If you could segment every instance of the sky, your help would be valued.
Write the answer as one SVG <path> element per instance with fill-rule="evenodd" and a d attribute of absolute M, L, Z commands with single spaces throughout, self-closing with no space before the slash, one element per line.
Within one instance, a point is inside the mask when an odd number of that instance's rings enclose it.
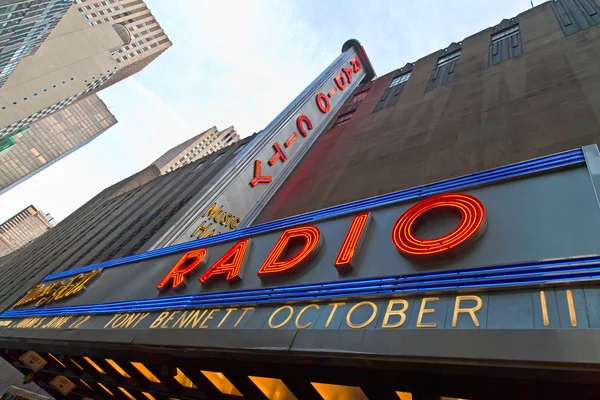
<path fill-rule="evenodd" d="M 99 94 L 119 122 L 89 144 L 0 196 L 0 221 L 4 221 L 31 204 L 61 221 L 103 189 L 145 168 L 170 148 L 213 126 L 223 129 L 233 125 L 242 138 L 261 130 L 340 54 L 342 44 L 352 37 L 362 42 L 376 72 L 380 76 L 414 61 L 531 8 L 530 0 L 327 0 L 230 0 L 144 0 L 173 43 L 171 47 L 142 71 L 104 90 Z"/>

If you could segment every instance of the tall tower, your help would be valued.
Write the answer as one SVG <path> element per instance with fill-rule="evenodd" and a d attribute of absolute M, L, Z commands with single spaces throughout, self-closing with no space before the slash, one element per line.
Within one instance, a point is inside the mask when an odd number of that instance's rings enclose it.
<path fill-rule="evenodd" d="M 9 135 L 75 102 L 142 69 L 172 44 L 168 39 L 144 3 L 140 1 L 107 0 L 102 2 L 84 1 L 72 5 L 35 54 L 22 60 L 0 89 L 0 137 Z M 82 11 L 87 18 L 82 18 Z"/>
<path fill-rule="evenodd" d="M 85 145 L 117 123 L 115 116 L 111 113 L 104 102 L 96 95 L 92 95 L 58 111 L 47 117 L 34 122 L 29 126 L 6 137 L 0 137 L 0 191 L 0 195 L 15 186 Z"/>

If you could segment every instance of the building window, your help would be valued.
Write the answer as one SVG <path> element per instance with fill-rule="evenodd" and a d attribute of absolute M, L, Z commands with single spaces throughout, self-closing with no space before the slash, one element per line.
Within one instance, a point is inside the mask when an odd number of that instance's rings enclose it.
<path fill-rule="evenodd" d="M 404 67 L 400 69 L 390 83 L 388 87 L 383 93 L 379 101 L 374 110 L 376 112 L 385 108 L 395 105 L 399 101 L 400 94 L 408 81 L 414 68 L 414 63 L 407 63 Z"/>
<path fill-rule="evenodd" d="M 355 95 L 352 99 L 349 104 L 354 104 L 361 101 L 367 97 L 368 93 L 368 91 L 364 91 Z"/>
<path fill-rule="evenodd" d="M 514 18 L 510 20 L 505 20 L 499 25 L 493 28 L 491 39 L 489 57 L 489 65 L 492 66 L 503 62 L 513 57 L 521 55 L 523 51 L 520 33 L 519 23 L 517 19 Z"/>
<path fill-rule="evenodd" d="M 454 73 L 461 55 L 462 43 L 452 43 L 448 48 L 443 50 L 442 54 L 439 56 L 436 67 L 433 71 L 429 82 L 427 86 L 426 91 L 432 90 L 452 82 L 454 78 Z"/>
<path fill-rule="evenodd" d="M 347 113 L 346 113 L 339 116 L 336 120 L 332 127 L 333 128 L 337 128 L 335 127 L 341 126 L 349 122 L 351 118 L 354 113 L 354 111 L 352 111 Z"/>
<path fill-rule="evenodd" d="M 593 0 L 555 0 L 551 2 L 556 17 L 565 36 L 567 36 L 596 25 L 600 25 L 600 6 Z"/>

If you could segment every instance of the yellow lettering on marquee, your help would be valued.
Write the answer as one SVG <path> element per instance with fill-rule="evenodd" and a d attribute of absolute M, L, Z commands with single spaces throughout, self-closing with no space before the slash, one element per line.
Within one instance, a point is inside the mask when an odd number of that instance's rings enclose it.
<path fill-rule="evenodd" d="M 157 317 L 156 318 L 149 327 L 151 329 L 153 329 L 159 326 L 160 326 L 164 319 L 168 316 L 170 312 L 166 311 L 164 311 Z"/>
<path fill-rule="evenodd" d="M 572 291 L 570 290 L 566 290 L 567 301 L 569 310 L 570 320 L 572 327 L 577 327 L 578 325 L 576 311 L 574 304 L 574 300 Z"/>
<path fill-rule="evenodd" d="M 203 325 L 209 320 L 213 319 L 212 315 L 214 312 L 218 312 L 221 310 L 219 309 L 212 309 L 208 314 L 205 319 L 204 319 L 199 327 L 200 328 L 208 328 L 208 326 Z"/>
<path fill-rule="evenodd" d="M 312 321 L 311 323 L 310 321 L 303 325 L 302 324 L 301 326 L 299 321 L 305 311 L 311 308 L 316 308 L 314 309 L 319 310 L 319 306 L 316 304 L 309 304 L 300 310 L 295 320 L 295 325 L 297 329 L 304 329 L 312 325 Z"/>
<path fill-rule="evenodd" d="M 231 313 L 232 312 L 238 309 L 236 308 L 230 308 L 225 311 L 227 311 L 225 315 L 222 320 L 221 320 L 217 326 L 217 328 L 220 328 L 221 326 L 225 321 Z"/>
<path fill-rule="evenodd" d="M 240 323 L 248 311 L 250 311 L 254 309 L 254 307 L 245 307 L 247 308 L 242 308 L 243 312 L 241 316 L 238 319 L 234 325 L 233 329 L 237 328 Z"/>
<path fill-rule="evenodd" d="M 363 328 L 367 326 L 376 318 L 378 309 L 376 304 L 372 302 L 368 301 L 364 301 L 359 303 L 358 303 L 351 307 L 346 316 L 346 322 L 349 327 L 354 329 L 358 329 Z M 359 324 L 352 324 L 351 317 L 353 312 L 360 307 L 365 305 L 369 305 L 372 309 L 372 313 L 370 317 L 364 322 Z"/>
<path fill-rule="evenodd" d="M 430 297 L 428 298 L 423 298 L 421 304 L 420 310 L 418 316 L 416 327 L 423 328 L 434 328 L 438 325 L 435 323 L 423 323 L 422 320 L 424 314 L 433 313 L 434 313 L 435 309 L 427 309 L 425 304 L 429 301 L 439 301 L 439 297 Z"/>
<path fill-rule="evenodd" d="M 382 324 L 382 328 L 396 328 L 402 326 L 406 320 L 406 316 L 405 312 L 407 311 L 408 307 L 408 302 L 403 299 L 398 300 L 391 300 L 388 302 L 388 306 L 386 310 Z M 396 315 L 400 316 L 399 322 L 394 323 L 389 323 L 389 319 L 391 315 Z M 398 304 L 402 304 L 402 308 L 398 310 L 393 310 L 393 307 Z"/>
<path fill-rule="evenodd" d="M 473 295 L 468 296 L 457 296 L 456 298 L 453 317 L 452 327 L 457 327 L 458 315 L 460 313 L 468 313 L 471 317 L 475 326 L 479 328 L 480 324 L 474 312 L 481 310 L 483 303 L 481 298 Z M 476 303 L 475 307 L 465 308 L 461 308 L 460 301 L 475 301 Z"/>
<path fill-rule="evenodd" d="M 117 318 L 122 314 L 115 314 L 104 326 L 104 328 L 106 328 Z"/>
<path fill-rule="evenodd" d="M 324 327 L 327 328 L 328 328 L 338 307 L 341 306 L 345 305 L 345 303 L 332 303 L 328 305 L 332 307 L 332 308 L 331 312 L 328 318 Z"/>
<path fill-rule="evenodd" d="M 133 326 L 134 327 L 135 327 L 144 319 L 151 314 L 149 313 L 145 313 L 141 315 L 137 321 Z"/>
<path fill-rule="evenodd" d="M 543 320 L 543 324 L 544 326 L 548 326 L 550 325 L 548 311 L 546 298 L 544 290 L 540 291 L 540 299 L 542 314 Z"/>
<path fill-rule="evenodd" d="M 187 328 L 191 323 L 191 327 L 194 328 L 198 325 L 207 312 L 206 308 L 203 310 L 196 310 L 189 315 L 186 319 L 187 320 L 180 322 L 180 327 Z"/>
<path fill-rule="evenodd" d="M 160 327 L 163 328 L 167 328 L 170 326 L 166 325 L 175 318 L 174 317 L 178 314 L 182 312 L 177 310 L 172 312 L 171 313 L 169 317 Z"/>
<path fill-rule="evenodd" d="M 289 322 L 293 315 L 294 311 L 292 307 L 288 305 L 285 305 L 275 310 L 271 315 L 268 321 L 268 323 L 269 327 L 273 329 L 277 329 L 285 325 Z M 284 320 L 284 321 L 278 324 L 273 324 L 273 320 L 276 315 L 283 310 L 288 310 L 289 314 L 288 315 Z"/>

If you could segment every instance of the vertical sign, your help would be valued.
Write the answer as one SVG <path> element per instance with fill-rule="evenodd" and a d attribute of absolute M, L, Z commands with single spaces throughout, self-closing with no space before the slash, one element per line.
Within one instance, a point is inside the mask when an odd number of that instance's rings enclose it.
<path fill-rule="evenodd" d="M 342 107 L 353 91 L 362 81 L 372 79 L 375 75 L 362 46 L 355 40 L 351 40 L 344 44 L 341 55 L 316 79 L 239 154 L 230 164 L 218 173 L 195 200 L 190 208 L 180 220 L 155 243 L 154 248 L 163 247 L 228 232 L 249 225 L 317 139 L 325 130 L 338 110 Z"/>

